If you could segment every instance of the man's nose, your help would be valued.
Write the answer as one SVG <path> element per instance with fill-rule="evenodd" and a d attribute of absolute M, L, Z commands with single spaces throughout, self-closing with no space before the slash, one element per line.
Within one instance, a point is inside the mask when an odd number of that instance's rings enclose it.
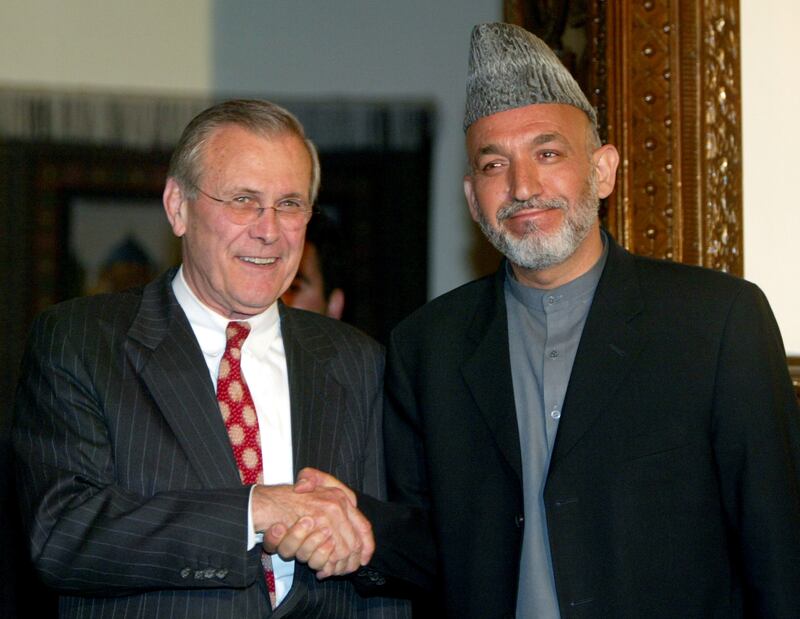
<path fill-rule="evenodd" d="M 249 234 L 254 238 L 258 238 L 265 242 L 272 242 L 277 239 L 280 234 L 280 222 L 277 211 L 273 208 L 267 207 L 262 210 L 259 216 L 249 227 Z"/>
<path fill-rule="evenodd" d="M 521 162 L 517 163 L 513 163 L 510 170 L 510 192 L 513 199 L 520 202 L 524 202 L 540 194 L 542 190 L 539 172 L 534 164 L 527 162 Z"/>

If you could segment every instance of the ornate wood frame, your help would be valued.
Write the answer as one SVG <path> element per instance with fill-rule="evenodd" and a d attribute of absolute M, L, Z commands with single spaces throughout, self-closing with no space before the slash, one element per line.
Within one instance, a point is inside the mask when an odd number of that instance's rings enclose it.
<path fill-rule="evenodd" d="M 624 244 L 636 252 L 742 274 L 741 134 L 738 3 L 734 0 L 605 2 L 611 42 L 606 50 L 608 83 L 609 139 L 622 147 L 623 163 L 619 188 L 608 208 L 609 224 Z"/>

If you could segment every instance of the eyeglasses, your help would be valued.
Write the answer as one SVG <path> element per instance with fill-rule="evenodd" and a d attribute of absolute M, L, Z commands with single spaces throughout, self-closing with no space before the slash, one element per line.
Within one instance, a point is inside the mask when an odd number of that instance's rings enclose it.
<path fill-rule="evenodd" d="M 264 206 L 255 196 L 248 194 L 237 195 L 227 200 L 210 195 L 199 187 L 192 185 L 199 193 L 222 206 L 223 213 L 230 222 L 239 225 L 248 225 L 257 221 L 267 209 L 271 209 L 275 212 L 278 223 L 284 228 L 293 230 L 301 228 L 308 223 L 314 211 L 313 207 L 300 198 L 296 197 L 287 197 L 280 200 L 277 204 Z"/>

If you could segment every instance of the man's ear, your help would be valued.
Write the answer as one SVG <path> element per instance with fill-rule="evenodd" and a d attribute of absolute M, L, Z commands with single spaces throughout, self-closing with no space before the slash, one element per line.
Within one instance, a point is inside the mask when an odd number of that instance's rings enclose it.
<path fill-rule="evenodd" d="M 163 194 L 162 200 L 166 215 L 176 237 L 182 237 L 186 231 L 187 225 L 187 209 L 188 205 L 182 189 L 174 178 L 168 177 Z"/>
<path fill-rule="evenodd" d="M 592 158 L 597 171 L 597 179 L 598 197 L 602 199 L 610 195 L 614 188 L 616 179 L 616 173 L 619 162 L 619 154 L 616 148 L 612 144 L 607 144 L 602 146 L 594 152 Z"/>
<path fill-rule="evenodd" d="M 341 319 L 343 313 L 345 298 L 343 290 L 339 288 L 336 288 L 332 290 L 327 303 L 326 315 L 336 319 Z"/>
<path fill-rule="evenodd" d="M 463 182 L 464 192 L 472 219 L 477 222 L 479 221 L 478 214 L 478 208 L 475 196 L 472 176 L 468 174 L 464 176 Z"/>

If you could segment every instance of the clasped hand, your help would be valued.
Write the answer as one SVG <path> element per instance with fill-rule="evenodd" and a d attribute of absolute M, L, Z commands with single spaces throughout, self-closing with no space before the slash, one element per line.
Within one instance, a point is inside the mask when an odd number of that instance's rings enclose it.
<path fill-rule="evenodd" d="M 264 532 L 263 545 L 267 552 L 279 554 L 285 560 L 295 559 L 304 563 L 317 572 L 318 579 L 350 573 L 369 562 L 375 548 L 371 524 L 357 508 L 355 493 L 334 477 L 316 469 L 306 468 L 301 470 L 294 486 L 258 486 L 253 494 L 255 528 Z"/>

